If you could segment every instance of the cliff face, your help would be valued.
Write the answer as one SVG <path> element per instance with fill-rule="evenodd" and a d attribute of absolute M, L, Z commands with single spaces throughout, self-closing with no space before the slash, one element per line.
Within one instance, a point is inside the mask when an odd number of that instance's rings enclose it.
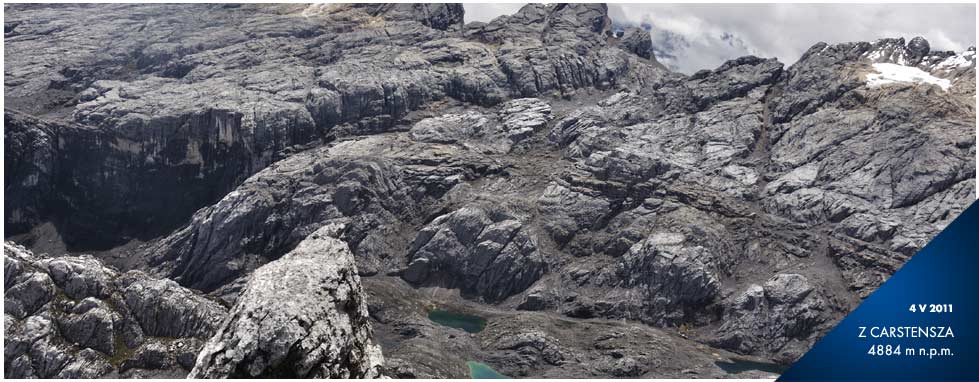
<path fill-rule="evenodd" d="M 793 361 L 975 199 L 975 52 L 933 52 L 923 39 L 815 45 L 791 67 L 772 59 L 742 57 L 690 76 L 669 72 L 656 62 L 644 30 L 613 32 L 604 5 L 531 5 L 487 23 L 464 23 L 461 5 L 137 5 L 6 7 L 5 216 L 9 237 L 33 246 L 48 238 L 40 228 L 51 222 L 70 249 L 107 249 L 136 238 L 143 242 L 99 253 L 108 261 L 211 294 L 234 306 L 203 352 L 194 373 L 200 376 L 376 376 L 372 336 L 384 350 L 388 375 L 464 377 L 466 360 L 484 360 L 511 376 L 724 376 L 724 371 L 696 352 L 705 344 L 724 356 L 751 355 L 784 363 Z M 466 336 L 428 322 L 424 306 L 447 305 L 490 317 L 485 332 Z M 321 316 L 336 327 L 365 320 L 364 303 L 373 325 L 350 324 L 348 342 L 297 343 L 291 335 L 322 333 L 316 325 L 289 326 L 294 315 Z M 330 300 L 290 291 L 295 283 L 348 291 Z M 288 331 L 281 343 L 256 340 L 255 329 Z M 346 365 L 318 344 L 368 360 Z M 572 327 L 595 330 L 580 339 L 568 339 Z M 582 319 L 626 320 L 603 327 Z M 253 312 L 267 312 L 269 325 L 254 321 Z M 83 41 L 114 41 L 103 49 Z M 335 316 L 332 302 L 351 308 Z M 246 357 L 259 367 L 239 367 Z"/>

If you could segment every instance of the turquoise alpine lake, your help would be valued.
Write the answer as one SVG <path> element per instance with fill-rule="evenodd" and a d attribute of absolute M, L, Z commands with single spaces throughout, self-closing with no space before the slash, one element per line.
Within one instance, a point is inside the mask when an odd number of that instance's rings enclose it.
<path fill-rule="evenodd" d="M 508 379 L 510 378 L 499 373 L 487 365 L 479 362 L 473 361 L 467 361 L 466 363 L 470 370 L 470 375 L 472 379 Z"/>
<path fill-rule="evenodd" d="M 716 361 L 715 364 L 729 374 L 735 374 L 755 370 L 775 374 L 781 374 L 788 368 L 778 364 L 753 361 L 738 359 L 732 359 L 731 362 Z"/>
<path fill-rule="evenodd" d="M 463 330 L 469 333 L 477 333 L 483 330 L 486 325 L 486 319 L 478 316 L 449 311 L 436 309 L 429 312 L 428 317 L 431 320 L 442 325 Z"/>

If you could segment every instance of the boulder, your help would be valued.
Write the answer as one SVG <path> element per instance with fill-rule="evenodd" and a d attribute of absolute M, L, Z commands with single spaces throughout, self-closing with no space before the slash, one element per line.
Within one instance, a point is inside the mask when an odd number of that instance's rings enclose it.
<path fill-rule="evenodd" d="M 640 57 L 647 59 L 654 59 L 652 41 L 649 32 L 643 29 L 636 27 L 627 27 L 623 32 L 618 45 L 625 50 L 635 54 Z"/>
<path fill-rule="evenodd" d="M 383 360 L 379 348 L 372 343 L 372 329 L 354 259 L 346 244 L 336 238 L 340 227 L 329 224 L 312 233 L 293 250 L 279 259 L 257 269 L 215 335 L 205 344 L 190 375 L 191 378 L 242 378 L 246 377 L 283 378 L 377 378 Z"/>

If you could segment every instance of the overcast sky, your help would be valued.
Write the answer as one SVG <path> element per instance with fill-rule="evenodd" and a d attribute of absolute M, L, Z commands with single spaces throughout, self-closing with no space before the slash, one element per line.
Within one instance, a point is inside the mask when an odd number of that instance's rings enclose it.
<path fill-rule="evenodd" d="M 903 37 L 908 40 L 916 35 L 924 36 L 930 43 L 933 50 L 951 50 L 960 51 L 975 45 L 976 27 L 976 4 L 609 4 L 609 15 L 616 23 L 636 25 L 646 24 L 650 27 L 658 60 L 682 72 L 691 73 L 701 69 L 715 68 L 726 60 L 749 54 L 764 57 L 775 57 L 787 64 L 793 63 L 811 46 L 820 41 L 831 43 L 854 41 L 870 41 L 885 37 Z M 500 15 L 515 13 L 523 4 L 483 4 L 467 3 L 466 7 L 466 21 L 488 21 Z"/>

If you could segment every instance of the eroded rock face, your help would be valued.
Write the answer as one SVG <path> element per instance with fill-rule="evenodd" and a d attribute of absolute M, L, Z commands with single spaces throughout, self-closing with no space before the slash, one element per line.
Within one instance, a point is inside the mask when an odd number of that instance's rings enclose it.
<path fill-rule="evenodd" d="M 654 59 L 652 41 L 649 32 L 640 28 L 634 27 L 628 27 L 623 32 L 621 39 L 620 46 L 624 49 L 646 59 Z"/>
<path fill-rule="evenodd" d="M 502 121 L 502 131 L 505 137 L 514 144 L 530 137 L 539 129 L 544 128 L 551 118 L 551 107 L 547 103 L 535 98 L 523 98 L 513 100 L 505 103 L 501 106 L 500 117 Z"/>
<path fill-rule="evenodd" d="M 186 287 L 198 288 L 245 312 L 262 311 L 263 283 L 319 280 L 299 268 L 294 279 L 274 280 L 269 274 L 298 267 L 309 252 L 302 243 L 324 225 L 344 228 L 308 241 L 315 247 L 350 251 L 358 273 L 387 301 L 371 314 L 394 361 L 388 370 L 399 376 L 464 376 L 464 360 L 479 359 L 519 376 L 647 376 L 724 375 L 697 351 L 704 345 L 789 363 L 892 274 L 975 199 L 975 52 L 934 52 L 923 39 L 816 45 L 789 67 L 771 58 L 743 57 L 689 76 L 664 70 L 651 55 L 647 32 L 629 28 L 619 37 L 601 4 L 531 4 L 490 22 L 464 24 L 460 5 L 334 5 L 127 5 L 40 7 L 11 6 L 6 10 L 5 221 L 23 244 L 46 239 L 51 225 L 70 246 L 111 246 L 137 238 L 144 243 L 97 254 L 133 271 L 122 274 L 89 257 L 49 259 L 21 275 L 21 262 L 6 262 L 5 324 L 20 337 L 67 338 L 70 349 L 28 339 L 18 345 L 7 369 L 34 375 L 149 375 L 193 366 L 197 348 L 221 316 Z M 370 373 L 368 366 L 336 369 L 317 345 L 300 343 L 293 354 L 282 348 L 313 328 L 276 315 L 269 321 L 288 329 L 277 341 L 244 336 L 259 322 L 246 314 L 226 326 L 215 347 L 237 338 L 253 347 L 232 350 L 254 358 L 255 370 L 213 351 L 204 370 L 220 375 L 350 375 Z M 476 310 L 521 319 L 487 337 L 440 331 L 416 309 L 451 298 Z M 592 317 L 689 332 L 690 341 L 605 327 L 583 341 L 566 341 L 568 324 Z M 876 63 L 911 66 L 948 82 L 948 87 L 913 82 L 867 83 Z M 282 304 L 286 314 L 331 314 L 325 307 Z M 415 288 L 454 288 L 424 297 Z M 120 364 L 120 352 L 119 337 L 131 351 Z M 323 338 L 317 326 L 317 344 L 348 342 Z"/>
<path fill-rule="evenodd" d="M 935 235 L 934 223 L 951 221 L 925 211 L 928 207 L 954 216 L 972 200 L 975 143 L 971 131 L 975 110 L 959 92 L 971 92 L 972 63 L 964 53 L 955 70 L 945 71 L 931 59 L 909 62 L 911 55 L 922 55 L 921 41 L 906 47 L 902 41 L 881 41 L 870 44 L 817 45 L 808 55 L 787 70 L 773 60 L 742 58 L 686 78 L 668 78 L 636 92 L 614 93 L 593 106 L 568 111 L 552 124 L 548 139 L 577 165 L 546 188 L 538 203 L 551 239 L 578 259 L 563 267 L 562 277 L 544 277 L 520 303 L 525 309 L 555 309 L 575 317 L 626 317 L 660 325 L 707 324 L 716 313 L 732 323 L 704 337 L 709 343 L 743 353 L 765 355 L 787 363 L 805 351 L 827 326 L 840 317 L 839 306 L 855 306 L 924 243 L 917 238 Z M 750 278 L 784 273 L 788 266 L 806 258 L 833 263 L 806 268 L 799 276 L 809 281 L 813 291 L 803 302 L 787 302 L 772 294 L 758 315 L 799 314 L 799 321 L 763 333 L 749 324 L 755 320 L 723 300 L 724 274 Z M 717 280 L 686 287 L 650 275 L 671 274 L 666 261 L 635 262 L 634 246 L 653 235 L 676 232 L 679 226 L 690 250 L 700 245 L 708 260 L 671 271 L 696 270 L 701 276 L 688 275 L 682 280 Z M 925 84 L 899 84 L 870 88 L 858 74 L 873 62 L 903 62 L 956 83 L 947 91 Z M 691 312 L 672 305 L 692 291 L 710 291 Z M 644 301 L 629 294 L 643 289 L 622 287 L 645 279 L 657 294 Z M 599 253 L 629 261 L 620 274 L 596 271 L 622 261 L 594 256 Z M 673 306 L 644 312 L 642 306 Z M 756 280 L 734 288 L 744 292 Z M 840 283 L 826 278 L 827 274 L 839 275 Z M 687 256 L 678 256 L 682 264 L 691 264 Z M 854 292 L 837 295 L 841 287 Z"/>
<path fill-rule="evenodd" d="M 779 274 L 774 276 L 761 286 L 753 284 L 730 301 L 724 317 L 724 323 L 718 331 L 718 338 L 710 342 L 719 346 L 747 353 L 763 348 L 781 362 L 790 363 L 800 358 L 816 339 L 816 329 L 826 323 L 825 312 L 829 308 L 825 299 L 817 295 L 812 295 L 814 288 L 804 276 L 797 274 Z"/>
<path fill-rule="evenodd" d="M 185 376 L 192 365 L 186 362 L 187 355 L 196 355 L 206 338 L 214 333 L 227 312 L 224 307 L 200 294 L 181 287 L 171 280 L 154 279 L 139 271 L 132 271 L 121 274 L 89 256 L 76 256 L 53 258 L 39 257 L 19 246 L 7 242 L 4 246 L 5 288 L 4 300 L 5 312 L 5 378 L 96 378 L 108 376 Z"/>
<path fill-rule="evenodd" d="M 450 114 L 427 118 L 416 123 L 409 132 L 410 138 L 422 142 L 450 144 L 460 144 L 477 151 L 496 153 L 507 153 L 514 149 L 521 142 L 532 136 L 539 130 L 543 129 L 551 119 L 551 106 L 546 102 L 536 98 L 520 98 L 501 104 L 494 116 L 472 111 L 459 114 Z"/>
<path fill-rule="evenodd" d="M 633 246 L 623 257 L 620 275 L 626 286 L 638 287 L 642 294 L 641 300 L 646 302 L 641 305 L 640 320 L 662 325 L 669 323 L 680 323 L 690 315 L 702 314 L 705 306 L 713 302 L 720 293 L 720 283 L 716 274 L 715 260 L 709 250 L 698 246 L 684 245 L 684 235 L 673 233 L 657 233 Z"/>
<path fill-rule="evenodd" d="M 314 231 L 293 250 L 279 259 L 256 270 L 219 329 L 203 348 L 191 373 L 190 378 L 244 378 L 248 377 L 309 378 L 376 378 L 383 360 L 379 348 L 371 342 L 372 331 L 362 290 L 353 256 L 345 243 L 336 238 L 342 227 L 329 225 Z"/>
<path fill-rule="evenodd" d="M 346 227 L 341 237 L 350 246 L 362 274 L 375 274 L 397 259 L 404 247 L 389 239 L 398 238 L 397 227 L 418 220 L 422 208 L 460 182 L 499 166 L 468 153 L 456 147 L 420 145 L 406 137 L 374 136 L 366 140 L 352 141 L 299 153 L 258 173 L 214 205 L 198 211 L 187 226 L 144 248 L 150 266 L 187 285 L 210 292 L 286 253 L 317 228 L 325 224 L 338 223 Z"/>
<path fill-rule="evenodd" d="M 607 15 L 607 6 L 603 4 L 530 4 L 520 9 L 516 14 L 499 17 L 488 23 L 467 25 L 466 36 L 478 41 L 502 45 L 496 59 L 518 95 L 529 96 L 555 91 L 570 96 L 579 88 L 592 87 L 607 88 L 624 81 L 635 73 L 630 72 L 628 53 L 605 45 L 605 39 L 611 23 Z"/>
<path fill-rule="evenodd" d="M 364 224 L 398 219 L 398 213 L 411 207 L 401 203 L 408 200 L 399 172 L 388 163 L 371 158 L 331 158 L 323 153 L 311 153 L 311 155 L 294 157 L 258 174 L 218 203 L 196 213 L 190 225 L 159 243 L 155 262 L 173 261 L 174 269 L 168 274 L 183 284 L 210 291 L 268 261 L 282 255 L 323 222 L 360 220 Z"/>
<path fill-rule="evenodd" d="M 484 133 L 489 127 L 490 121 L 486 116 L 481 113 L 475 112 L 470 112 L 463 114 L 452 114 L 423 119 L 414 125 L 409 132 L 412 139 L 423 142 L 444 143 L 455 143 L 467 140 L 478 136 Z"/>
<path fill-rule="evenodd" d="M 196 210 L 217 201 L 250 176 L 296 149 L 329 141 L 338 136 L 388 131 L 429 102 L 451 99 L 491 106 L 513 98 L 561 92 L 571 94 L 578 88 L 612 86 L 621 78 L 633 77 L 630 53 L 609 47 L 603 38 L 609 22 L 604 5 L 531 5 L 521 12 L 536 16 L 463 29 L 463 9 L 461 4 L 349 4 L 345 5 L 78 7 L 25 8 L 10 12 L 10 31 L 5 34 L 12 51 L 7 109 L 50 116 L 57 122 L 59 145 L 50 146 L 51 134 L 41 134 L 48 122 L 22 122 L 33 127 L 7 141 L 18 144 L 8 153 L 5 183 L 19 185 L 7 191 L 25 199 L 6 215 L 7 223 L 24 232 L 39 222 L 84 214 L 93 219 L 70 219 L 59 226 L 71 247 L 104 249 L 121 243 L 116 233 L 147 239 L 179 227 Z M 94 39 L 126 40 L 102 51 L 83 43 Z M 515 142 L 528 136 L 527 126 L 510 127 L 504 134 Z M 88 220 L 119 222 L 114 227 L 95 227 L 83 224 Z M 517 33 L 489 38 L 500 28 Z M 259 57 L 254 54 L 258 45 L 270 48 Z M 143 24 L 150 18 L 160 22 L 151 29 Z M 55 169 L 61 174 L 53 180 L 45 177 Z M 63 24 L 65 18 L 77 20 L 78 24 Z M 36 167 L 11 170 L 10 165 Z M 490 47 L 502 41 L 504 50 Z M 17 115 L 5 111 L 5 121 Z M 25 159 L 10 162 L 12 154 Z"/>
<path fill-rule="evenodd" d="M 452 288 L 456 287 L 492 302 L 498 301 L 524 290 L 534 282 L 546 271 L 547 263 L 537 247 L 537 239 L 527 230 L 519 219 L 498 208 L 476 205 L 471 205 L 437 218 L 419 232 L 409 250 L 410 261 L 402 276 L 406 281 L 420 285 L 438 285 Z"/>

